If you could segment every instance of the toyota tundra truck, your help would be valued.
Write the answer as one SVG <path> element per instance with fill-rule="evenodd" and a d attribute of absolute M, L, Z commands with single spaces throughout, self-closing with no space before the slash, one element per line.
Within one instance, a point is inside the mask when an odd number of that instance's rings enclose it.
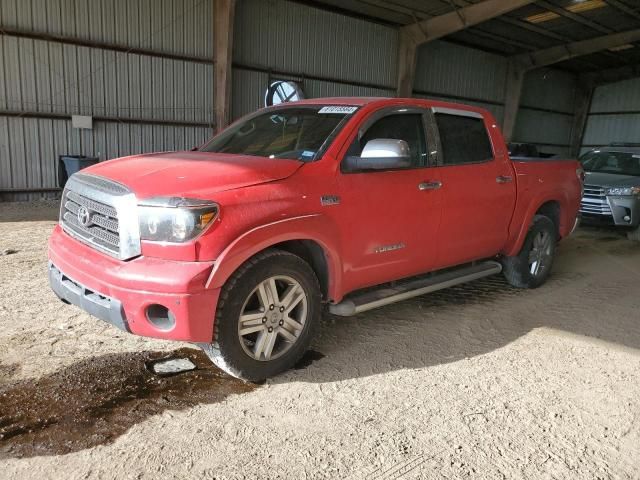
<path fill-rule="evenodd" d="M 577 160 L 511 159 L 497 122 L 489 112 L 476 107 L 418 99 L 328 98 L 301 101 L 264 109 L 239 120 L 194 151 L 142 154 L 99 163 L 71 176 L 62 195 L 59 224 L 53 229 L 48 248 L 50 285 L 59 298 L 131 334 L 197 343 L 221 369 L 238 378 L 256 382 L 291 368 L 308 348 L 324 311 L 346 317 L 419 295 L 502 272 L 511 285 L 522 288 L 538 288 L 550 274 L 558 241 L 573 232 L 580 204 L 584 172 Z"/>

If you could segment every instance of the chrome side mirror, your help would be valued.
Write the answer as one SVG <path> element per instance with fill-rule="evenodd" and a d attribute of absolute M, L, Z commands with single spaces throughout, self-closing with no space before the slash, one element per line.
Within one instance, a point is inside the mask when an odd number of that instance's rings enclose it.
<path fill-rule="evenodd" d="M 346 158 L 345 165 L 347 171 L 372 170 L 382 170 L 406 168 L 411 166 L 411 157 L 409 145 L 406 141 L 394 139 L 376 139 L 368 141 L 360 156 L 351 156 Z"/>

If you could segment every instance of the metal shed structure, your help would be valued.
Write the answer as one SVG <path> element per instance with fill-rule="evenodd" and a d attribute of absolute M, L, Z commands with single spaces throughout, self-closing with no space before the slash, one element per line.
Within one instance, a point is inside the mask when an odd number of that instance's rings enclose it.
<path fill-rule="evenodd" d="M 478 104 L 493 111 L 511 140 L 537 144 L 543 149 L 565 155 L 576 154 L 582 149 L 612 141 L 637 141 L 640 134 L 640 48 L 640 3 L 634 0 L 317 0 L 0 0 L 0 199 L 12 200 L 56 193 L 56 158 L 63 154 L 82 154 L 105 159 L 150 151 L 188 149 L 200 143 L 230 120 L 262 106 L 265 90 L 272 79 L 298 80 L 308 97 L 351 95 L 383 96 L 410 95 Z M 94 127 L 86 131 L 72 128 L 71 115 L 91 115 Z"/>

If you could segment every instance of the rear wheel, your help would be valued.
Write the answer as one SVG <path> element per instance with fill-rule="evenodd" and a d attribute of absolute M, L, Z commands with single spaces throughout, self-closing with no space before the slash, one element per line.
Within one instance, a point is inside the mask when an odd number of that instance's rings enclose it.
<path fill-rule="evenodd" d="M 520 252 L 515 256 L 502 258 L 504 276 L 511 285 L 518 288 L 537 288 L 546 281 L 551 271 L 555 254 L 557 239 L 556 227 L 553 221 L 546 216 L 536 215 Z"/>
<path fill-rule="evenodd" d="M 321 294 L 317 277 L 309 265 L 299 257 L 284 251 L 269 250 L 257 255 L 243 265 L 227 282 L 222 290 L 216 315 L 214 343 L 203 348 L 215 364 L 230 375 L 249 381 L 259 381 L 278 374 L 292 367 L 302 356 L 308 348 L 320 319 L 321 305 Z"/>

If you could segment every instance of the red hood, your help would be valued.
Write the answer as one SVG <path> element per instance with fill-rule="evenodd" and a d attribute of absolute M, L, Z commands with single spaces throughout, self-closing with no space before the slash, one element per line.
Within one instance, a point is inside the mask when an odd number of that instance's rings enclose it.
<path fill-rule="evenodd" d="M 147 198 L 157 196 L 172 196 L 204 198 L 216 193 L 286 178 L 294 173 L 303 164 L 297 161 L 282 159 L 271 159 L 262 157 L 201 152 L 169 152 L 125 157 L 98 164 L 87 169 L 82 172 L 105 177 L 127 186 L 140 198 Z"/>

